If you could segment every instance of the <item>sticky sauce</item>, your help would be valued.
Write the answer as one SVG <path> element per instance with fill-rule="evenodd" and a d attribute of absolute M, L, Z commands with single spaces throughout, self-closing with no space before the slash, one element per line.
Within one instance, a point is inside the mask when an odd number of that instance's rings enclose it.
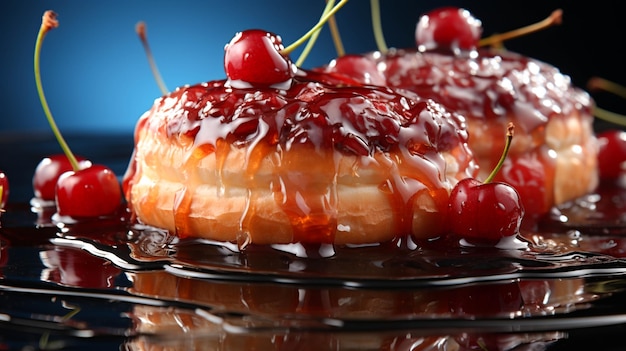
<path fill-rule="evenodd" d="M 225 81 L 215 81 L 181 88 L 156 101 L 153 109 L 144 115 L 136 128 L 159 134 L 186 150 L 180 173 L 186 186 L 178 191 L 173 204 L 177 234 L 183 238 L 193 232 L 188 223 L 194 190 L 203 183 L 194 170 L 204 158 L 214 154 L 218 193 L 227 192 L 223 168 L 232 150 L 245 149 L 245 159 L 242 171 L 247 191 L 245 208 L 239 221 L 240 237 L 238 241 L 242 246 L 248 245 L 258 211 L 257 201 L 263 193 L 272 192 L 274 200 L 289 220 L 292 233 L 291 242 L 312 243 L 333 243 L 339 225 L 338 186 L 342 157 L 353 158 L 352 173 L 358 177 L 360 168 L 375 165 L 384 176 L 378 187 L 387 197 L 394 216 L 398 235 L 411 235 L 413 231 L 413 216 L 415 199 L 425 193 L 440 211 L 444 210 L 450 185 L 442 152 L 454 154 L 459 168 L 457 177 L 474 175 L 476 170 L 469 150 L 462 117 L 449 113 L 433 101 L 420 99 L 411 93 L 398 93 L 386 88 L 369 86 L 329 85 L 320 82 L 320 73 L 311 73 L 311 77 L 304 75 L 298 76 L 290 89 L 231 89 Z M 130 188 L 137 173 L 130 165 L 124 187 Z M 270 178 L 259 176 L 259 169 L 268 165 L 272 168 Z"/>

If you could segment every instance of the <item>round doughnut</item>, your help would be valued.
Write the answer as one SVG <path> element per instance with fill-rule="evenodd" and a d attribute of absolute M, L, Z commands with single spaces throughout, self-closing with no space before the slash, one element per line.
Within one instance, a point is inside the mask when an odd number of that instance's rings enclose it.
<path fill-rule="evenodd" d="M 306 243 L 360 244 L 381 242 L 408 235 L 420 238 L 434 237 L 442 233 L 449 192 L 458 180 L 476 175 L 478 170 L 467 144 L 468 137 L 463 118 L 429 99 L 421 99 L 411 92 L 397 92 L 384 87 L 325 84 L 317 74 L 300 71 L 288 89 L 260 88 L 233 88 L 226 79 L 181 88 L 157 100 L 138 122 L 135 133 L 136 146 L 124 183 L 125 194 L 131 211 L 139 222 L 167 230 L 181 237 L 198 237 L 241 244 Z"/>
<path fill-rule="evenodd" d="M 416 49 L 391 49 L 387 53 L 373 52 L 362 55 L 348 55 L 335 60 L 321 70 L 338 74 L 344 74 L 363 83 L 375 84 L 411 91 L 426 99 L 431 98 L 466 118 L 470 147 L 480 167 L 480 177 L 486 177 L 499 160 L 504 146 L 504 134 L 509 121 L 516 126 L 514 139 L 503 168 L 496 179 L 513 185 L 520 193 L 526 212 L 525 222 L 549 211 L 552 206 L 563 203 L 588 193 L 596 187 L 598 181 L 596 140 L 593 131 L 593 101 L 587 93 L 573 85 L 569 77 L 547 63 L 508 51 L 492 49 L 474 50 L 464 54 L 454 54 L 431 51 L 421 52 Z M 360 72 L 352 69 L 356 64 L 360 67 Z"/>

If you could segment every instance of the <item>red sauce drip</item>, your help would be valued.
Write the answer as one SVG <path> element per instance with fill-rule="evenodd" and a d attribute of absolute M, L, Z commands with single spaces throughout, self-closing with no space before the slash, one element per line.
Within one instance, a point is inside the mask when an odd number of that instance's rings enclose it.
<path fill-rule="evenodd" d="M 193 194 L 195 189 L 186 186 L 178 191 L 175 195 L 174 212 L 174 219 L 176 230 L 176 235 L 182 238 L 188 237 L 191 232 L 190 225 L 190 220 L 191 204 L 193 200 Z M 202 159 L 215 151 L 215 145 L 203 144 L 194 148 L 186 162 L 185 169 L 192 169 L 196 168 Z M 191 175 L 187 175 L 188 184 L 194 184 L 200 181 L 196 179 L 192 179 L 193 173 Z M 220 145 L 219 141 L 217 144 Z"/>
<path fill-rule="evenodd" d="M 430 101 L 418 99 L 412 92 L 401 93 L 380 87 L 325 84 L 319 81 L 322 77 L 333 83 L 337 82 L 336 77 L 307 72 L 296 77 L 290 89 L 232 89 L 223 81 L 216 81 L 180 88 L 157 101 L 137 126 L 159 133 L 189 149 L 188 163 L 193 166 L 209 153 L 216 152 L 218 175 L 231 148 L 247 147 L 245 174 L 249 188 L 248 205 L 240 224 L 243 244 L 247 239 L 246 232 L 255 213 L 254 201 L 260 181 L 254 177 L 261 162 L 269 157 L 275 166 L 273 179 L 265 188 L 272 191 L 276 202 L 288 217 L 293 230 L 292 242 L 313 243 L 332 243 L 337 229 L 337 190 L 338 154 L 355 156 L 358 162 L 371 163 L 387 158 L 381 166 L 388 172 L 388 180 L 379 186 L 389 192 L 391 205 L 401 224 L 395 229 L 403 235 L 411 234 L 412 202 L 421 191 L 430 192 L 441 211 L 447 202 L 447 181 L 443 173 L 445 162 L 441 155 L 443 151 L 456 153 L 460 161 L 459 168 L 471 177 L 475 172 L 462 117 L 446 112 L 441 106 Z M 183 189 L 177 197 L 176 223 L 180 236 L 185 234 L 191 202 L 190 189 Z M 303 149 L 308 156 L 305 160 L 300 156 Z M 133 182 L 126 180 L 127 187 Z"/>
<path fill-rule="evenodd" d="M 371 53 L 355 57 L 349 55 L 337 59 L 321 70 L 341 74 L 366 84 L 364 77 L 377 75 L 384 77 L 384 85 L 408 90 L 424 98 L 429 98 L 468 118 L 478 130 L 470 130 L 470 134 L 480 136 L 469 139 L 469 146 L 480 154 L 478 161 L 482 170 L 493 169 L 501 155 L 504 137 L 500 138 L 510 120 L 516 125 L 516 134 L 528 136 L 533 139 L 535 150 L 525 155 L 516 155 L 514 150 L 510 153 L 504 170 L 498 178 L 515 186 L 521 194 L 526 210 L 524 223 L 533 224 L 538 216 L 548 212 L 553 203 L 553 184 L 545 181 L 554 178 L 555 161 L 549 154 L 547 149 L 541 146 L 546 130 L 545 126 L 550 119 L 577 115 L 591 125 L 593 102 L 587 93 L 572 85 L 570 78 L 551 65 L 522 55 L 506 51 L 487 49 L 473 52 L 476 56 L 465 54 L 457 55 L 433 52 L 419 52 L 415 49 L 392 49 L 387 54 Z M 349 63 L 370 69 L 372 72 L 355 72 Z M 479 139 L 483 134 L 491 139 L 487 143 Z M 364 64 L 362 60 L 369 60 L 370 64 Z"/>

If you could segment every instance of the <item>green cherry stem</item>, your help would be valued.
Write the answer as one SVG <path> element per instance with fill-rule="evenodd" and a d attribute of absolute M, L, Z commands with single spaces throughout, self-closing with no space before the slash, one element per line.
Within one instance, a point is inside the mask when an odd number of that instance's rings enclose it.
<path fill-rule="evenodd" d="M 39 97 L 44 113 L 59 144 L 69 161 L 75 171 L 80 169 L 78 162 L 59 130 L 53 117 L 44 94 L 41 80 L 40 67 L 40 56 L 42 44 L 45 36 L 50 30 L 58 27 L 57 14 L 53 11 L 47 10 L 42 17 L 42 23 L 36 40 L 34 58 L 34 70 L 36 85 Z"/>
<path fill-rule="evenodd" d="M 587 88 L 591 91 L 597 91 L 602 90 L 623 98 L 626 99 L 626 87 L 612 81 L 598 77 L 592 77 L 587 84 Z M 599 119 L 621 126 L 626 126 L 626 116 L 621 114 L 617 113 L 595 106 L 593 113 Z"/>
<path fill-rule="evenodd" d="M 626 99 L 626 87 L 621 85 L 617 83 L 603 78 L 597 77 L 593 77 L 589 79 L 587 84 L 587 88 L 592 91 L 596 91 L 601 90 L 605 91 Z"/>
<path fill-rule="evenodd" d="M 300 67 L 312 49 L 321 31 L 321 27 L 313 33 L 307 43 L 296 62 L 295 61 L 296 66 Z M 334 7 L 335 1 L 333 0 L 326 1 L 326 5 L 321 17 L 320 22 L 328 12 Z"/>
<path fill-rule="evenodd" d="M 379 52 L 386 53 L 388 49 L 383 33 L 381 19 L 381 14 L 379 0 L 370 0 L 372 23 L 375 39 Z"/>
<path fill-rule="evenodd" d="M 562 24 L 562 18 L 563 12 L 560 8 L 552 12 L 548 17 L 536 23 L 501 34 L 497 34 L 484 38 L 479 41 L 479 46 L 499 46 L 504 41 L 532 33 L 554 25 Z"/>
<path fill-rule="evenodd" d="M 345 55 L 345 51 L 341 38 L 338 27 L 337 22 L 334 16 L 331 16 L 328 21 L 329 28 L 331 32 L 331 36 L 337 53 L 337 56 L 340 57 Z"/>
<path fill-rule="evenodd" d="M 159 71 L 153 56 L 149 43 L 147 39 L 147 34 L 146 25 L 142 20 L 136 24 L 135 30 L 141 41 L 145 52 L 153 75 L 162 94 L 165 95 L 169 93 L 169 91 L 166 86 Z"/>
<path fill-rule="evenodd" d="M 307 32 L 307 33 L 290 45 L 282 50 L 281 49 L 281 54 L 286 56 L 292 52 L 299 46 L 307 40 L 326 23 L 329 19 L 331 17 L 349 1 L 347 0 L 342 0 L 324 15 L 322 17 L 316 25 Z"/>
<path fill-rule="evenodd" d="M 596 106 L 593 112 L 596 117 L 602 120 L 621 126 L 626 126 L 626 115 L 624 115 L 607 110 L 601 108 Z"/>
<path fill-rule="evenodd" d="M 508 154 L 514 133 L 514 125 L 510 121 L 507 127 L 506 139 L 504 149 L 500 158 L 495 168 L 491 172 L 488 176 L 483 183 L 487 184 L 488 183 L 492 182 L 495 177 L 502 167 L 506 158 Z"/>

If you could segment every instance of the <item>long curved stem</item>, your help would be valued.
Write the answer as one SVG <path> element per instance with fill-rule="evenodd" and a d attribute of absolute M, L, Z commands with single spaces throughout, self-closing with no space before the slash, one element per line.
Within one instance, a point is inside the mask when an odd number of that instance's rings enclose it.
<path fill-rule="evenodd" d="M 491 36 L 484 38 L 479 41 L 479 46 L 497 45 L 507 40 L 529 34 L 543 29 L 556 24 L 561 24 L 562 20 L 562 15 L 563 11 L 561 9 L 557 9 L 551 13 L 548 17 L 536 23 L 501 34 L 495 34 Z"/>
<path fill-rule="evenodd" d="M 332 37 L 335 48 L 337 53 L 337 57 L 340 57 L 345 55 L 345 51 L 339 31 L 338 27 L 337 22 L 334 16 L 333 16 L 329 18 L 328 22 Z"/>
<path fill-rule="evenodd" d="M 370 0 L 371 13 L 373 29 L 376 43 L 379 51 L 383 53 L 387 52 L 388 48 L 384 38 L 382 27 L 380 7 L 379 0 Z"/>
<path fill-rule="evenodd" d="M 164 96 L 169 93 L 169 91 L 166 86 L 164 82 L 154 59 L 149 43 L 147 39 L 146 26 L 144 22 L 138 22 L 136 26 L 136 31 L 141 41 L 149 63 L 151 70 L 159 88 Z"/>
<path fill-rule="evenodd" d="M 321 26 L 316 32 L 312 34 L 311 38 L 308 40 L 307 44 L 303 50 L 299 57 L 296 61 L 296 66 L 300 67 L 301 66 L 312 49 L 321 31 Z M 334 7 L 335 1 L 333 0 L 329 0 L 326 4 L 325 8 L 320 19 L 320 20 Z"/>
<path fill-rule="evenodd" d="M 600 119 L 617 125 L 626 127 L 626 115 L 619 114 L 611 111 L 606 110 L 596 106 L 593 112 L 596 117 Z"/>
<path fill-rule="evenodd" d="M 622 98 L 626 99 L 626 87 L 612 81 L 598 77 L 592 77 L 587 84 L 587 88 L 591 91 L 595 91 L 600 90 L 611 93 Z M 594 116 L 602 120 L 621 126 L 626 126 L 626 115 L 619 114 L 596 106 L 593 112 Z"/>
<path fill-rule="evenodd" d="M 506 141 L 505 144 L 504 149 L 500 158 L 495 168 L 491 172 L 485 180 L 484 184 L 492 182 L 495 177 L 502 167 L 507 156 L 509 151 L 513 136 L 514 132 L 514 127 L 513 123 L 509 123 L 507 127 Z"/>
<path fill-rule="evenodd" d="M 626 99 L 626 87 L 615 82 L 599 77 L 593 77 L 588 81 L 587 86 L 589 90 L 602 90 L 611 93 L 620 97 Z"/>
<path fill-rule="evenodd" d="M 59 144 L 69 161 L 75 171 L 80 170 L 79 165 L 77 160 L 60 132 L 58 127 L 53 117 L 44 94 L 41 80 L 40 67 L 40 54 L 42 45 L 44 38 L 48 31 L 58 26 L 56 15 L 53 11 L 46 11 L 43 16 L 41 26 L 36 40 L 34 56 L 34 68 L 35 80 L 39 98 L 45 115 L 52 130 Z"/>
<path fill-rule="evenodd" d="M 341 0 L 338 4 L 331 9 L 328 13 L 321 18 L 319 22 L 304 35 L 293 43 L 287 47 L 280 51 L 284 55 L 288 55 L 293 51 L 305 41 L 307 40 L 328 21 L 328 19 L 332 16 L 348 2 L 348 0 Z"/>

